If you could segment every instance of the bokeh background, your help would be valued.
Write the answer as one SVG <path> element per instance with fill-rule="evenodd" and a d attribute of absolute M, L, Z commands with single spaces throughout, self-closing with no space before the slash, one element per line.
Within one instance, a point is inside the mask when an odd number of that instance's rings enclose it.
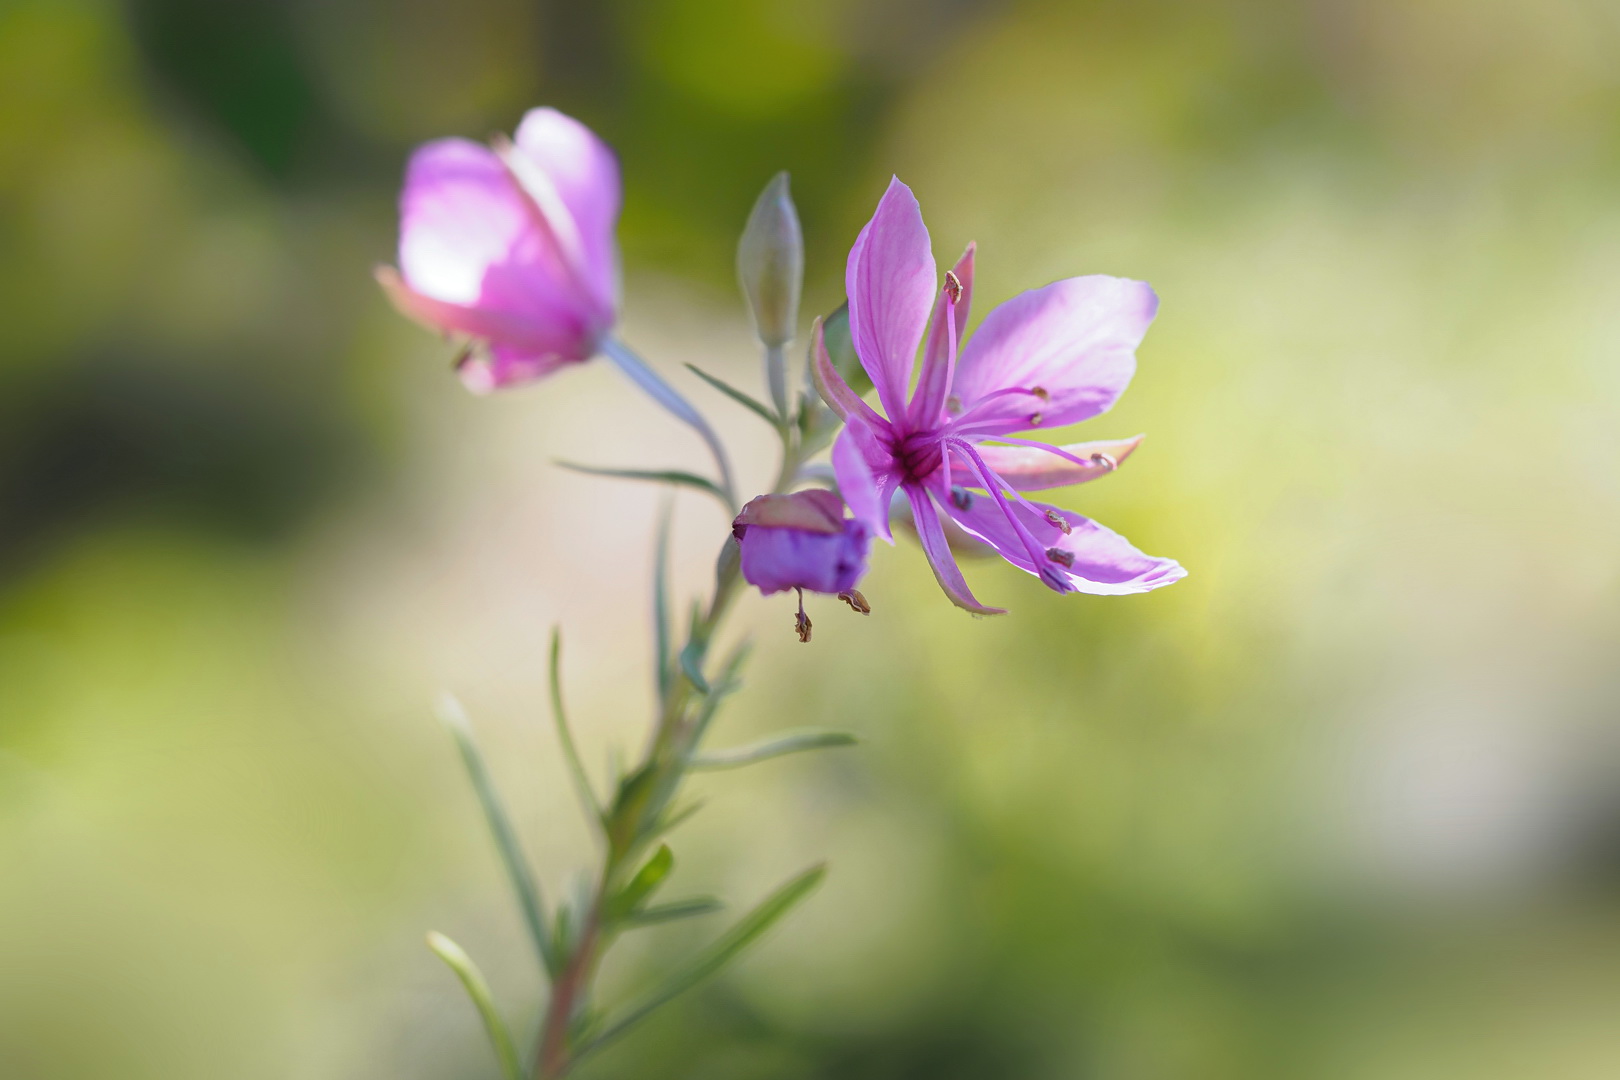
<path fill-rule="evenodd" d="M 810 244 L 806 317 L 839 303 L 844 252 L 892 172 L 917 189 L 942 259 L 977 239 L 984 302 L 1075 272 L 1149 279 L 1164 299 L 1127 398 L 1077 436 L 1150 435 L 1123 472 L 1063 497 L 1192 573 L 1148 597 L 1059 598 L 997 564 L 968 568 L 978 593 L 1014 614 L 976 621 L 947 606 L 913 546 L 876 553 L 866 620 L 822 603 L 812 647 L 793 640 L 788 602 L 749 599 L 737 624 L 760 642 L 750 681 L 716 729 L 721 744 L 795 723 L 849 727 L 864 745 L 703 779 L 708 808 L 679 833 L 675 892 L 715 891 L 742 907 L 810 860 L 831 860 L 830 881 L 753 955 L 592 1064 L 597 1077 L 1596 1080 L 1620 1071 L 1620 7 L 1611 0 L 599 0 L 13 0 L 0 11 L 0 1075 L 12 1080 L 492 1078 L 476 1017 L 420 935 L 442 929 L 479 959 L 520 1031 L 541 997 L 524 936 L 450 744 L 428 707 L 443 688 L 465 700 L 553 897 L 590 852 L 546 726 L 543 653 L 551 625 L 564 625 L 567 690 L 592 768 L 639 744 L 651 695 L 645 613 L 657 492 L 560 473 L 557 456 L 623 466 L 705 462 L 690 437 L 596 364 L 499 398 L 473 399 L 449 375 L 449 348 L 389 311 L 368 271 L 392 256 L 396 188 L 408 150 L 426 137 L 510 130 L 527 106 L 550 102 L 592 124 L 623 156 L 627 336 L 718 419 L 757 484 L 771 473 L 768 432 L 680 371 L 688 360 L 758 387 L 757 359 L 730 275 L 734 238 L 759 187 L 789 168 Z M 618 997 L 720 927 L 714 918 L 632 940 L 606 974 Z M 679 579 L 698 591 L 725 519 L 689 496 L 676 508 Z"/>

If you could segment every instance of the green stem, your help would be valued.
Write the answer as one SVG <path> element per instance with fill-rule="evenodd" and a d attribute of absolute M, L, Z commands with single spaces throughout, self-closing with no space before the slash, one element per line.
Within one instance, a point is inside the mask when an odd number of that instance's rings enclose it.
<path fill-rule="evenodd" d="M 535 1080 L 559 1080 L 573 1070 L 577 1049 L 572 1031 L 591 996 L 592 984 L 603 953 L 612 940 L 611 928 L 604 925 L 608 901 L 631 870 L 649 830 L 674 797 L 688 770 L 701 733 L 691 706 L 701 693 L 681 666 L 673 664 L 660 696 L 657 722 L 640 766 L 628 775 L 645 774 L 646 797 L 622 801 L 606 811 L 607 851 L 575 944 L 560 964 L 535 1053 Z M 735 563 L 717 579 L 709 604 L 692 628 L 686 644 L 700 643 L 704 653 L 720 628 L 743 583 Z M 798 439 L 784 426 L 782 464 L 772 493 L 784 492 L 792 486 L 802 463 Z"/>

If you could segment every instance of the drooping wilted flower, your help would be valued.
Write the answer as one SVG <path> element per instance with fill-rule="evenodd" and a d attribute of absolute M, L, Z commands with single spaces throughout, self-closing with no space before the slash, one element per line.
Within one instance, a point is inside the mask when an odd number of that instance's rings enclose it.
<path fill-rule="evenodd" d="M 742 578 L 768 595 L 796 588 L 834 595 L 851 592 L 865 572 L 872 534 L 866 523 L 845 517 L 845 503 L 833 492 L 817 489 L 788 494 L 760 495 L 745 505 L 733 524 L 733 535 L 739 540 Z"/>
<path fill-rule="evenodd" d="M 527 112 L 511 141 L 499 137 L 491 147 L 455 137 L 423 144 L 411 157 L 400 202 L 399 268 L 379 267 L 377 277 L 400 312 L 442 332 L 461 337 L 473 344 L 457 367 L 467 386 L 478 393 L 538 379 L 567 364 L 593 357 L 617 318 L 618 270 L 614 232 L 620 207 L 620 176 L 614 153 L 584 125 L 552 108 Z"/>
<path fill-rule="evenodd" d="M 883 414 L 870 407 L 837 375 L 816 328 L 815 375 L 822 394 L 847 423 L 831 455 L 840 487 L 855 516 L 889 540 L 888 507 L 896 489 L 907 497 L 923 548 L 945 593 L 959 606 L 978 613 L 1002 613 L 974 599 L 947 545 L 940 513 L 1057 592 L 1121 594 L 1152 590 L 1185 577 L 1179 563 L 1143 554 L 1113 531 L 1070 511 L 1029 500 L 1021 492 L 1076 484 L 1110 472 L 1135 449 L 1138 439 L 1060 446 L 1014 437 L 1014 432 L 1074 424 L 1110 409 L 1134 374 L 1136 348 L 1157 310 L 1157 297 L 1145 283 L 1098 275 L 1067 279 L 1022 294 L 993 310 L 958 356 L 972 290 L 974 250 L 971 245 L 940 288 L 926 228 L 911 190 L 895 178 L 850 252 L 846 274 L 850 331 L 858 358 L 877 389 Z M 927 330 L 921 373 L 909 398 L 914 355 Z M 987 438 L 1019 445 L 982 445 Z"/>

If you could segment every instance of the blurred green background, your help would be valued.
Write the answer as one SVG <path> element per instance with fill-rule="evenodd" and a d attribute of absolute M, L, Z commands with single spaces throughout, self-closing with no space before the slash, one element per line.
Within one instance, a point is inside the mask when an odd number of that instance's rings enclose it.
<path fill-rule="evenodd" d="M 1080 437 L 1150 436 L 1121 474 L 1060 497 L 1192 573 L 1149 597 L 1059 599 L 1005 566 L 971 565 L 976 591 L 1014 614 L 974 621 L 945 604 L 914 546 L 877 551 L 865 621 L 823 602 L 812 647 L 795 643 L 787 601 L 750 599 L 737 622 L 761 642 L 749 684 L 716 729 L 721 744 L 794 723 L 849 727 L 865 745 L 702 780 L 709 807 L 678 834 L 676 886 L 748 903 L 809 860 L 831 860 L 828 885 L 731 974 L 683 1000 L 586 1070 L 603 1078 L 1596 1079 L 1620 1072 L 1620 6 L 1610 0 L 748 0 L 540 3 L 520 0 L 14 0 L 0 8 L 0 1078 L 492 1078 L 476 1016 L 420 937 L 439 928 L 479 958 L 514 1020 L 540 1000 L 524 936 L 454 755 L 428 705 L 446 687 L 466 701 L 553 897 L 591 854 L 547 729 L 542 651 L 552 623 L 565 625 L 567 688 L 590 762 L 638 747 L 652 687 L 643 621 L 657 493 L 558 472 L 551 459 L 704 465 L 689 436 L 594 364 L 517 393 L 474 400 L 449 375 L 449 348 L 390 312 L 368 274 L 393 254 L 397 181 L 416 141 L 510 130 L 527 106 L 549 102 L 589 122 L 620 151 L 625 171 L 626 336 L 667 372 L 690 360 L 750 387 L 760 379 L 730 272 L 733 240 L 759 187 L 789 168 L 810 245 L 806 316 L 839 302 L 844 253 L 892 172 L 915 186 L 942 260 L 978 240 L 981 307 L 1057 277 L 1100 271 L 1150 280 L 1164 300 L 1130 394 Z M 605 973 L 620 997 L 719 923 L 633 939 Z M 680 381 L 740 445 L 746 476 L 769 481 L 769 433 L 684 374 Z M 686 499 L 677 512 L 682 583 L 700 590 L 723 517 Z"/>

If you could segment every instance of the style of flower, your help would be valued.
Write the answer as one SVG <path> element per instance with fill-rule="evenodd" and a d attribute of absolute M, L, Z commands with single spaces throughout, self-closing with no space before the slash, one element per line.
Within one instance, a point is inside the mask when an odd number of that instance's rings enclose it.
<path fill-rule="evenodd" d="M 743 579 L 767 595 L 795 588 L 801 595 L 796 627 L 803 642 L 810 639 L 810 622 L 803 609 L 802 590 L 837 595 L 863 615 L 871 610 L 862 594 L 854 588 L 866 570 L 872 535 L 867 523 L 845 517 L 845 503 L 833 492 L 817 489 L 788 494 L 760 495 L 746 504 L 733 523 L 733 534 L 739 544 L 740 568 Z"/>
<path fill-rule="evenodd" d="M 620 207 L 620 176 L 614 153 L 584 125 L 552 108 L 527 112 L 511 141 L 501 136 L 490 147 L 455 137 L 421 145 L 410 160 L 400 202 L 399 268 L 379 267 L 376 277 L 400 312 L 437 330 L 469 341 L 457 369 L 468 388 L 481 393 L 538 379 L 567 364 L 582 362 L 596 354 L 614 323 L 618 307 L 618 268 L 614 231 Z"/>
<path fill-rule="evenodd" d="M 883 412 L 873 409 L 836 373 L 817 325 L 813 370 L 822 396 L 847 422 L 831 453 L 838 484 L 855 517 L 892 543 L 888 520 L 891 497 L 898 490 L 908 500 L 923 549 L 942 588 L 956 605 L 980 614 L 1002 614 L 973 597 L 948 546 L 940 514 L 1058 593 L 1127 594 L 1147 591 L 1181 580 L 1186 571 L 1172 560 L 1145 555 L 1112 530 L 1070 511 L 1027 499 L 1023 493 L 1084 482 L 1114 470 L 1141 442 L 1137 439 L 1058 446 L 1013 435 L 1030 429 L 1071 425 L 1095 417 L 1114 405 L 1135 371 L 1135 351 L 1157 311 L 1157 297 L 1145 283 L 1100 275 L 1071 278 L 1023 293 L 990 312 L 971 339 L 962 345 L 973 283 L 974 247 L 970 246 L 940 287 L 925 225 L 912 190 L 894 178 L 849 255 L 846 276 L 850 333 L 857 356 L 875 386 Z M 921 370 L 909 399 L 915 355 L 926 330 Z"/>

